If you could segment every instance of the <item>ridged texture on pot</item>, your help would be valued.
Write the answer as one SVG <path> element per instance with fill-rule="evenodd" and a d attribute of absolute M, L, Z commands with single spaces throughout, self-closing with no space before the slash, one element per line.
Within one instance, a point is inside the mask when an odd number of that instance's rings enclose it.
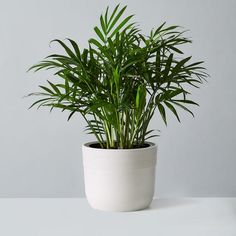
<path fill-rule="evenodd" d="M 84 176 L 85 182 L 85 190 L 87 199 L 89 203 L 93 208 L 106 211 L 131 211 L 143 209 L 149 206 L 153 198 L 155 181 L 155 170 L 157 151 L 157 146 L 151 142 L 149 147 L 136 149 L 101 149 L 88 147 L 92 143 L 84 144 L 82 149 L 83 153 Z"/>

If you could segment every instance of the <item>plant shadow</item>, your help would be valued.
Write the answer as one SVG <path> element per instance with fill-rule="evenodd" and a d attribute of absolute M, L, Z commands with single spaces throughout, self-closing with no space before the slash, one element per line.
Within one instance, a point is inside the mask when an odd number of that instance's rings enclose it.
<path fill-rule="evenodd" d="M 173 199 L 169 198 L 166 198 L 162 199 L 153 199 L 152 203 L 151 204 L 146 210 L 151 210 L 162 209 L 178 207 L 186 205 L 194 204 L 196 203 L 196 199 L 184 198 L 179 198 Z"/>

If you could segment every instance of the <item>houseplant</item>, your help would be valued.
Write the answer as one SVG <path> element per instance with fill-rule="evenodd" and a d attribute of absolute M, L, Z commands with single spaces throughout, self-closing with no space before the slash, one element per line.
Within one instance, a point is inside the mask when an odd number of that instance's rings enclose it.
<path fill-rule="evenodd" d="M 97 141 L 83 145 L 83 157 L 86 195 L 90 205 L 96 209 L 118 211 L 126 211 L 142 209 L 149 205 L 153 197 L 154 187 L 156 155 L 157 149 L 156 145 L 146 141 L 150 138 L 157 136 L 154 131 L 149 129 L 149 123 L 156 111 L 167 125 L 166 110 L 170 111 L 180 121 L 177 108 L 181 108 L 193 115 L 188 105 L 199 105 L 190 99 L 189 87 L 197 87 L 206 79 L 207 75 L 201 62 L 191 62 L 191 57 L 183 57 L 181 46 L 192 42 L 184 34 L 180 27 L 176 26 L 165 27 L 165 23 L 150 32 L 148 37 L 141 33 L 136 23 L 132 21 L 133 15 L 123 17 L 126 6 L 122 8 L 118 5 L 110 12 L 108 7 L 100 17 L 100 25 L 95 27 L 96 38 L 91 38 L 88 43 L 88 48 L 81 50 L 75 41 L 69 38 L 67 43 L 57 39 L 52 41 L 60 44 L 65 49 L 65 55 L 55 54 L 50 55 L 43 60 L 29 69 L 35 71 L 53 69 L 56 81 L 49 80 L 47 85 L 39 85 L 41 91 L 29 95 L 40 96 L 39 100 L 35 101 L 31 106 L 48 106 L 52 110 L 56 108 L 69 112 L 68 120 L 77 113 L 81 114 L 87 123 L 86 131 L 95 136 Z"/>

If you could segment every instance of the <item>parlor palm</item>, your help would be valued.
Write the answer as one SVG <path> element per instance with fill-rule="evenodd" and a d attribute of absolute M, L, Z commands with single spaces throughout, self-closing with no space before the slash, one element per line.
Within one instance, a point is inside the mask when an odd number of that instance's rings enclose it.
<path fill-rule="evenodd" d="M 30 94 L 41 97 L 31 105 L 40 107 L 47 106 L 51 109 L 58 108 L 69 112 L 68 120 L 75 114 L 80 113 L 87 123 L 86 129 L 88 133 L 94 134 L 101 148 L 127 148 L 144 147 L 146 140 L 156 135 L 148 128 L 155 111 L 158 111 L 163 120 L 167 124 L 166 110 L 171 111 L 176 118 L 180 121 L 177 107 L 193 114 L 189 106 L 198 104 L 190 100 L 188 91 L 190 86 L 198 87 L 207 76 L 201 62 L 191 62 L 191 57 L 185 57 L 179 46 L 185 44 L 191 43 L 179 26 L 172 26 L 166 27 L 165 23 L 151 31 L 149 35 L 143 35 L 133 19 L 133 15 L 123 17 L 126 6 L 122 8 L 118 5 L 111 13 L 108 7 L 100 17 L 100 25 L 95 27 L 96 38 L 91 38 L 88 43 L 88 48 L 81 50 L 77 43 L 71 39 L 67 39 L 67 43 L 57 39 L 52 41 L 60 44 L 65 49 L 65 55 L 53 54 L 29 69 L 35 71 L 53 69 L 58 80 L 57 84 L 48 79 L 48 84 L 40 87 L 41 91 Z"/>

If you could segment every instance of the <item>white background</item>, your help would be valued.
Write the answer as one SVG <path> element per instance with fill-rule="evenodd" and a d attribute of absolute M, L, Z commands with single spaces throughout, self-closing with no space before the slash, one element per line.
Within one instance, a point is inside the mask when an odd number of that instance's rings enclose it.
<path fill-rule="evenodd" d="M 109 5 L 114 8 L 116 1 L 68 0 L 34 0 L 8 1 L 0 0 L 0 178 L 0 197 L 75 197 L 84 195 L 83 176 L 81 157 L 81 144 L 95 138 L 85 135 L 83 129 L 85 124 L 79 115 L 67 122 L 67 114 L 58 111 L 50 114 L 47 109 L 37 110 L 27 110 L 34 98 L 21 98 L 27 94 L 37 90 L 38 84 L 44 84 L 46 80 L 52 78 L 50 73 L 25 73 L 29 67 L 51 53 L 60 52 L 57 46 L 53 45 L 49 46 L 49 41 L 55 38 L 64 39 L 68 37 L 75 39 L 81 47 L 86 47 L 88 39 L 94 35 L 93 28 L 99 21 L 99 14 Z M 200 90 L 193 90 L 194 97 L 200 104 L 200 108 L 193 108 L 196 115 L 194 119 L 187 114 L 181 113 L 182 123 L 180 124 L 173 118 L 169 118 L 168 128 L 164 126 L 158 116 L 152 121 L 152 127 L 162 129 L 161 137 L 154 141 L 158 143 L 159 148 L 157 170 L 156 194 L 161 197 L 194 196 L 236 196 L 236 137 L 235 133 L 236 117 L 236 93 L 235 62 L 236 48 L 235 38 L 236 6 L 236 1 L 230 0 L 225 1 L 149 0 L 141 1 L 118 1 L 124 4 L 128 4 L 127 14 L 136 14 L 135 18 L 145 34 L 166 20 L 169 25 L 176 24 L 191 30 L 187 34 L 193 38 L 193 45 L 186 48 L 187 55 L 194 55 L 194 60 L 204 60 L 211 78 Z"/>

